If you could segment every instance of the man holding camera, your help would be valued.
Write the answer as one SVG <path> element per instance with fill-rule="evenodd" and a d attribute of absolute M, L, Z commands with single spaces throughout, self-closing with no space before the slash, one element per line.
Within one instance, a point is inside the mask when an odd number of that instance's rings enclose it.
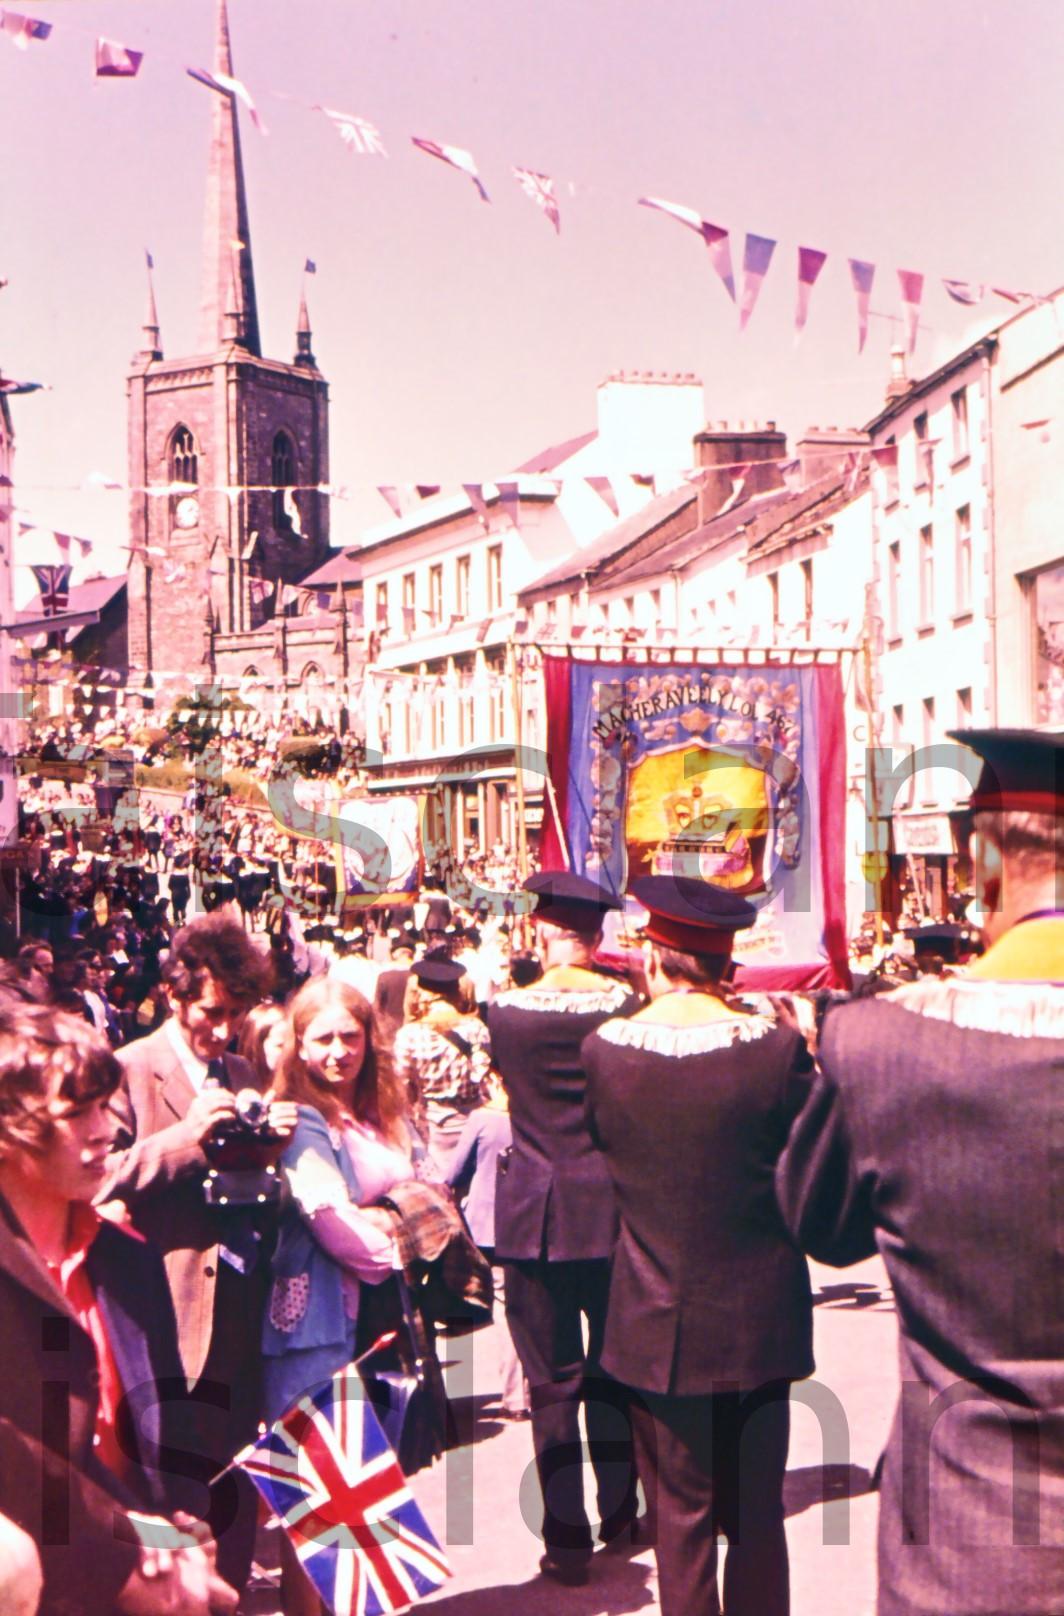
<path fill-rule="evenodd" d="M 260 1245 L 276 1214 L 274 1166 L 295 1124 L 296 1106 L 272 1101 L 258 1127 L 241 1125 L 237 1095 L 255 1084 L 251 1067 L 227 1050 L 249 1010 L 268 990 L 269 965 L 236 919 L 219 912 L 198 918 L 175 935 L 162 975 L 171 1015 L 155 1032 L 119 1051 L 126 1085 L 115 1101 L 123 1124 L 102 1198 L 125 1201 L 135 1228 L 162 1250 L 173 1299 L 183 1368 L 195 1398 L 216 1412 L 210 1420 L 213 1447 L 202 1470 L 206 1480 L 256 1436 L 260 1410 L 261 1330 L 269 1277 Z M 219 1543 L 218 1570 L 238 1589 L 246 1582 L 254 1544 L 256 1504 L 250 1484 L 230 1476 L 213 1494 L 209 1518 Z M 236 1150 L 239 1170 L 229 1171 Z"/>

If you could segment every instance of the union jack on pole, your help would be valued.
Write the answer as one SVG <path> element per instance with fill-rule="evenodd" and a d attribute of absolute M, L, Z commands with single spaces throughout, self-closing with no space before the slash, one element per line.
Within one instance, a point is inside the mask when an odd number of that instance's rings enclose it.
<path fill-rule="evenodd" d="M 304 1395 L 266 1434 L 234 1460 L 248 1475 L 289 1533 L 301 1564 L 330 1611 L 337 1616 L 379 1616 L 404 1608 L 440 1587 L 451 1569 L 412 1495 L 354 1366 L 348 1365 L 312 1394 Z"/>
<path fill-rule="evenodd" d="M 71 565 L 32 565 L 32 570 L 40 592 L 42 612 L 46 616 L 52 616 L 63 612 L 68 608 L 71 571 Z"/>

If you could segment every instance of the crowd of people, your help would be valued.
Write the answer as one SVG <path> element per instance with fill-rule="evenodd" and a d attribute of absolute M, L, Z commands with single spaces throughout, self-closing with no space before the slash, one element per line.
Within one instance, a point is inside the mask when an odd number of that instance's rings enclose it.
<path fill-rule="evenodd" d="M 30 788 L 25 827 L 42 852 L 0 978 L 0 1559 L 27 1613 L 234 1611 L 253 1571 L 258 1497 L 234 1459 L 309 1388 L 391 1342 L 426 1374 L 417 1425 L 393 1433 L 408 1472 L 455 1440 L 436 1356 L 436 1333 L 487 1321 L 495 1292 L 500 1352 L 496 1417 L 528 1421 L 543 1505 L 541 1575 L 562 1585 L 585 1583 L 597 1556 L 655 1549 L 662 1616 L 732 1616 L 784 1616 L 790 1607 L 783 1493 L 792 1387 L 815 1372 L 808 1254 L 841 1266 L 880 1252 L 897 1299 L 904 1393 L 880 1472 L 879 1612 L 1044 1615 L 1064 1599 L 1064 1550 L 1051 1520 L 1063 1493 L 1057 1124 L 1064 1015 L 1064 913 L 1059 898 L 1062 805 L 1052 736 L 970 735 L 985 765 L 976 793 L 973 864 L 985 951 L 959 971 L 937 950 L 912 982 L 818 1000 L 747 998 L 730 986 L 734 937 L 757 918 L 755 902 L 707 883 L 657 875 L 632 883 L 646 922 L 623 972 L 602 961 L 603 925 L 619 900 L 571 871 L 535 871 L 522 884 L 532 924 L 463 908 L 433 887 L 361 924 L 302 919 L 280 880 L 253 906 L 240 899 L 241 870 L 190 867 L 195 913 L 173 901 L 184 816 L 142 821 L 135 858 L 100 857 L 77 828 L 47 821 L 49 783 Z M 282 1549 L 283 1610 L 305 1616 L 321 1608 L 293 1548 Z M 211 822 L 211 798 L 191 804 L 190 826 Z M 596 1510 L 585 1498 L 584 1434 Z M 512 881 L 501 849 L 491 879 Z M 718 1592 L 718 1537 L 728 1545 Z"/>

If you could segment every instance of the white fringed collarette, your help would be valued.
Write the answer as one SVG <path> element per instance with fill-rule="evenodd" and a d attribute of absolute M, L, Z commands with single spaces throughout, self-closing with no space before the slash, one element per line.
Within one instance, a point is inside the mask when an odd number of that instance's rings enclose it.
<path fill-rule="evenodd" d="M 677 1058 L 690 1055 L 704 1054 L 740 1043 L 755 1042 L 774 1030 L 775 1022 L 758 1015 L 742 1015 L 691 1026 L 678 1027 L 658 1022 L 618 1019 L 605 1023 L 598 1031 L 598 1036 L 613 1044 Z"/>
<path fill-rule="evenodd" d="M 539 990 L 534 983 L 531 987 L 510 990 L 497 996 L 493 1002 L 497 1006 L 504 1006 L 542 1013 L 558 1013 L 585 1014 L 617 1011 L 630 996 L 631 990 L 620 984 L 609 985 L 602 989 Z"/>
<path fill-rule="evenodd" d="M 1018 1038 L 1064 1039 L 1064 987 L 1059 984 L 958 977 L 928 978 L 901 987 L 883 997 L 909 1011 L 962 1028 L 998 1033 Z"/>

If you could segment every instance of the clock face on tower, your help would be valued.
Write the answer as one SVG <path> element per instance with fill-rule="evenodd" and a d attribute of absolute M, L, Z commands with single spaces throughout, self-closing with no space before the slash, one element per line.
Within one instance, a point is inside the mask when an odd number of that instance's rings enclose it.
<path fill-rule="evenodd" d="M 198 499 L 192 495 L 186 495 L 178 500 L 175 510 L 175 521 L 177 526 L 185 531 L 197 525 L 199 512 Z"/>

